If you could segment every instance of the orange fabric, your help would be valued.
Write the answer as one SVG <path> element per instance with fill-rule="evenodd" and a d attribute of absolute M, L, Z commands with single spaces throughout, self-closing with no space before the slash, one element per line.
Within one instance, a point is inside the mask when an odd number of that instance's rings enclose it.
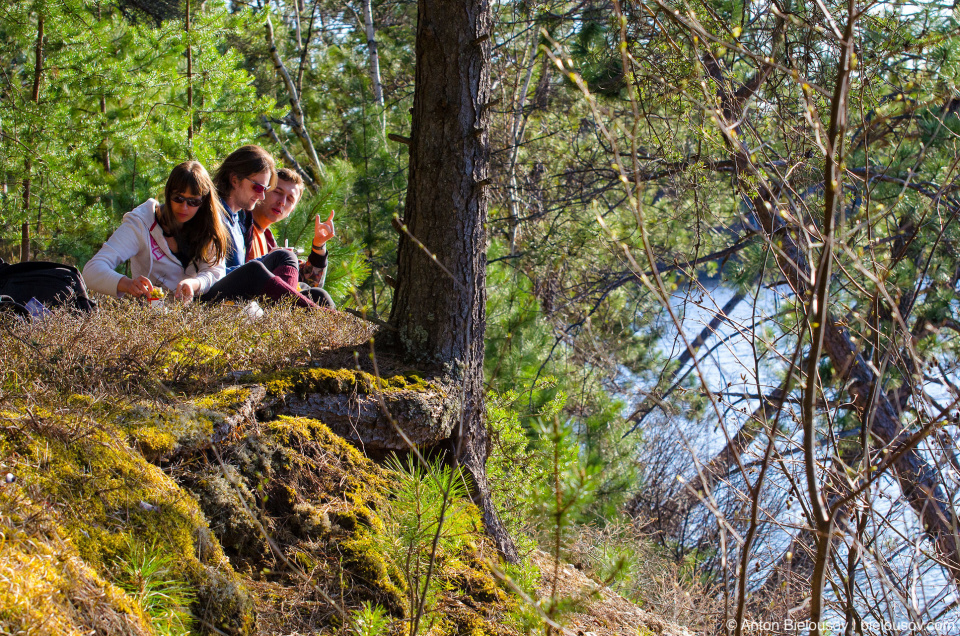
<path fill-rule="evenodd" d="M 246 256 L 246 261 L 250 261 L 261 257 L 269 253 L 269 248 L 263 230 L 253 222 L 251 229 L 251 235 L 248 250 Z"/>

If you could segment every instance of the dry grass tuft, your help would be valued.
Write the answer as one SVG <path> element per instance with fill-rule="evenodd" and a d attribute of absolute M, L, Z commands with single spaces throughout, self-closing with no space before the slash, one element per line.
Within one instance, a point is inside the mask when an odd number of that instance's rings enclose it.
<path fill-rule="evenodd" d="M 602 529 L 586 526 L 577 526 L 577 534 L 565 548 L 562 558 L 586 573 L 597 582 L 607 585 L 619 595 L 662 619 L 702 633 L 708 632 L 722 612 L 717 595 L 697 580 L 693 580 L 675 562 L 657 553 L 649 536 L 630 523 L 609 524 Z"/>
<path fill-rule="evenodd" d="M 374 326 L 351 315 L 329 310 L 306 310 L 280 304 L 263 307 L 264 317 L 252 321 L 242 306 L 219 304 L 170 304 L 158 310 L 129 299 L 103 299 L 99 312 L 81 316 L 62 309 L 36 322 L 0 315 L 0 398 L 40 398 L 47 393 L 100 395 L 110 393 L 160 397 L 172 391 L 194 393 L 203 391 L 232 371 L 253 370 L 270 371 L 308 363 L 323 350 L 361 345 L 374 335 Z"/>
<path fill-rule="evenodd" d="M 180 582 L 197 588 L 196 618 L 214 633 L 229 623 L 240 634 L 253 628 L 245 590 L 230 566 L 219 562 L 223 557 L 193 499 L 155 466 L 149 465 L 139 452 L 145 441 L 161 442 L 163 433 L 179 444 L 187 433 L 177 428 L 178 418 L 206 432 L 210 413 L 185 407 L 193 397 L 206 395 L 235 380 L 232 371 L 273 372 L 292 366 L 310 366 L 322 352 L 360 346 L 374 335 L 374 326 L 348 314 L 325 310 L 304 310 L 285 305 L 264 306 L 262 318 L 252 320 L 242 306 L 173 303 L 158 311 L 136 301 L 105 299 L 97 313 L 81 316 L 62 309 L 36 321 L 0 313 L 0 477 L 9 470 L 17 483 L 0 487 L 0 581 L 8 583 L 0 594 L 0 633 L 59 633 L 151 634 L 150 620 L 138 603 L 110 582 L 123 538 L 154 539 L 164 558 L 177 559 Z M 28 514 L 20 483 L 29 484 L 38 514 Z M 178 515 L 184 505 L 197 517 Z M 198 550 L 212 558 L 198 562 Z M 206 616 L 211 607 L 225 615 Z"/>

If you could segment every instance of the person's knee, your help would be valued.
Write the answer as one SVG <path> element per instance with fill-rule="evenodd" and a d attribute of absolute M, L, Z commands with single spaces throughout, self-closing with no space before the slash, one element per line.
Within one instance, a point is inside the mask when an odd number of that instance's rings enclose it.
<path fill-rule="evenodd" d="M 259 276 L 265 274 L 269 275 L 271 273 L 269 268 L 263 262 L 255 260 L 250 262 L 245 266 L 249 268 L 249 275 Z"/>
<path fill-rule="evenodd" d="M 230 273 L 222 280 L 225 282 L 229 281 L 229 285 L 245 293 L 257 293 L 262 286 L 273 277 L 272 272 L 268 269 L 264 263 L 255 260 L 248 262 L 239 268 Z"/>
<path fill-rule="evenodd" d="M 243 279 L 246 279 L 247 283 L 259 287 L 274 276 L 272 272 L 262 261 L 255 260 L 247 263 L 237 271 Z"/>
<path fill-rule="evenodd" d="M 250 261 L 229 273 L 213 285 L 207 293 L 200 297 L 200 302 L 223 301 L 252 298 L 260 294 L 263 287 L 274 276 L 264 264 L 257 261 Z"/>
<path fill-rule="evenodd" d="M 262 262 L 270 271 L 274 271 L 278 268 L 283 267 L 288 267 L 299 268 L 299 262 L 297 257 L 293 251 L 285 249 L 277 249 L 265 256 L 258 262 Z"/>
<path fill-rule="evenodd" d="M 330 295 L 323 289 L 314 287 L 305 292 L 318 306 L 330 309 L 336 309 L 335 304 Z"/>

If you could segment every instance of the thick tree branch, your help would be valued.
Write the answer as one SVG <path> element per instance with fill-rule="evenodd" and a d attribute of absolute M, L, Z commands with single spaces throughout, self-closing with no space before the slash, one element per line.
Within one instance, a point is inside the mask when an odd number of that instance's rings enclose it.
<path fill-rule="evenodd" d="M 318 187 L 311 174 L 300 165 L 295 158 L 289 151 L 283 142 L 278 136 L 270 121 L 262 114 L 260 118 L 262 125 L 273 142 L 280 148 L 286 162 L 299 174 L 303 177 L 304 181 L 312 193 L 317 193 Z"/>
<path fill-rule="evenodd" d="M 324 171 L 304 122 L 304 115 L 296 88 L 284 64 L 276 47 L 272 23 L 268 15 L 265 25 L 266 37 L 271 55 L 277 72 L 283 80 L 288 92 L 294 132 L 298 137 L 317 176 L 322 177 Z"/>

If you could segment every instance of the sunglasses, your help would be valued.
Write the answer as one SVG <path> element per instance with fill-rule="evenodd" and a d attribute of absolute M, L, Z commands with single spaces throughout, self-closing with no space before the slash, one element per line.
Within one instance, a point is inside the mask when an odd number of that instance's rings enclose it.
<path fill-rule="evenodd" d="M 172 201 L 178 204 L 185 204 L 191 207 L 200 207 L 203 202 L 203 198 L 189 198 L 178 194 L 171 197 Z"/>
<path fill-rule="evenodd" d="M 248 177 L 244 178 L 248 180 L 253 184 L 253 190 L 258 194 L 263 194 L 270 188 L 267 186 L 259 183 Z"/>

